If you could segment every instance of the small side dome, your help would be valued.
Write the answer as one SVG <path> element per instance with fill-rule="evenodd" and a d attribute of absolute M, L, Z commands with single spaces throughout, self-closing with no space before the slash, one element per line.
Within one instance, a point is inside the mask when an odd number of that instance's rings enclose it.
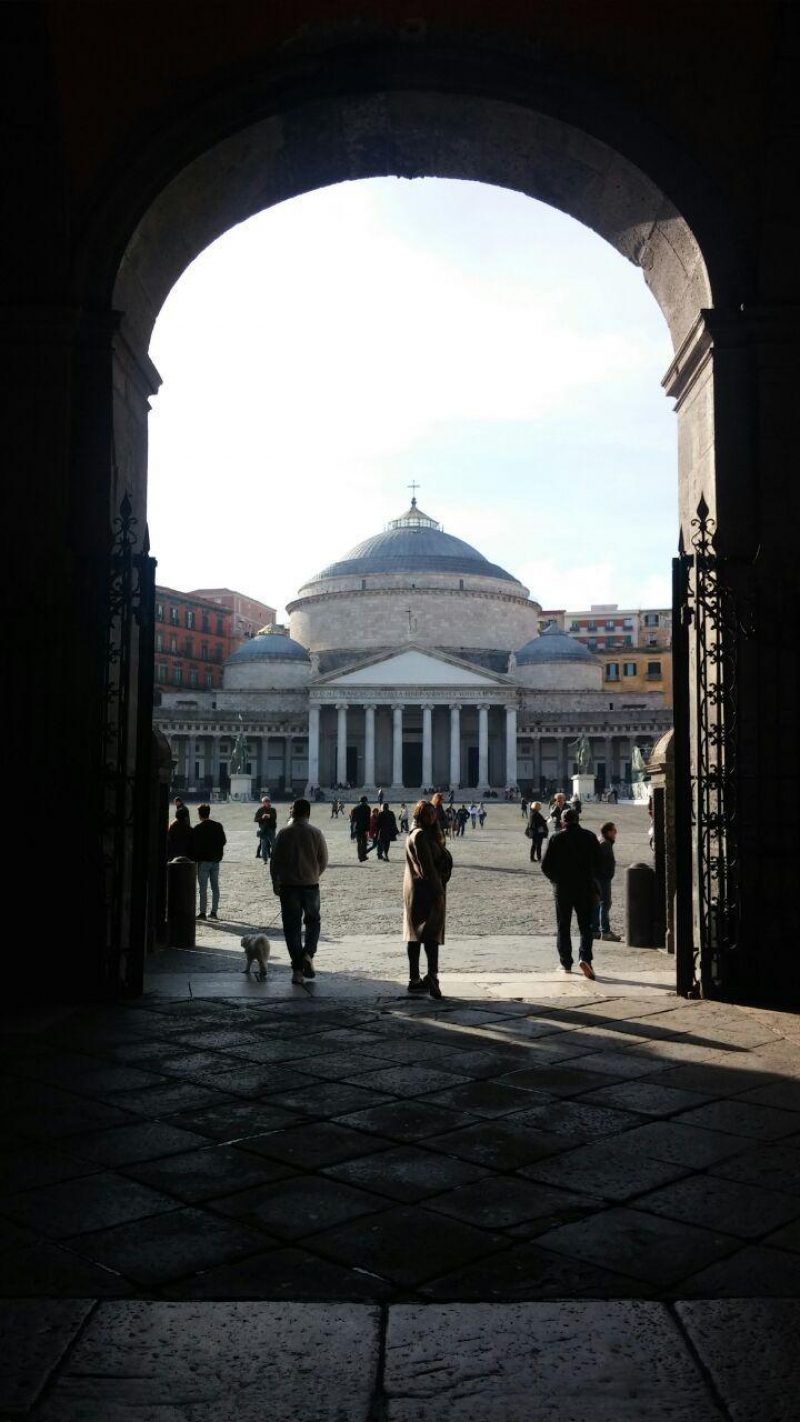
<path fill-rule="evenodd" d="M 274 624 L 261 629 L 252 637 L 241 644 L 227 659 L 226 666 L 237 665 L 249 662 L 280 661 L 311 662 L 307 649 L 289 636 L 285 626 Z"/>
<path fill-rule="evenodd" d="M 532 665 L 554 662 L 594 663 L 594 657 L 585 645 L 555 627 L 550 627 L 522 647 L 516 654 L 517 666 Z"/>

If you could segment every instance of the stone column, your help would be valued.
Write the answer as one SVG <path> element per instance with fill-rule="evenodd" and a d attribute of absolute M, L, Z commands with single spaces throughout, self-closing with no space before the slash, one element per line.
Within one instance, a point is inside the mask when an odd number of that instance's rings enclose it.
<path fill-rule="evenodd" d="M 517 706 L 506 706 L 506 785 L 511 786 L 516 785 L 517 781 Z"/>
<path fill-rule="evenodd" d="M 423 786 L 429 786 L 432 782 L 432 705 L 427 704 L 422 707 L 423 713 L 422 767 L 422 778 Z"/>
<path fill-rule="evenodd" d="M 258 768 L 259 788 L 269 789 L 269 734 L 261 736 L 258 755 Z"/>
<path fill-rule="evenodd" d="M 403 783 L 403 758 L 402 754 L 403 744 L 403 705 L 394 705 L 393 710 L 393 743 L 392 782 L 393 786 L 401 787 Z"/>
<path fill-rule="evenodd" d="M 488 721 L 489 705 L 481 704 L 478 709 L 479 734 L 478 789 L 482 792 L 489 784 L 488 760 Z"/>
<path fill-rule="evenodd" d="M 211 739 L 211 773 L 214 786 L 219 788 L 220 764 L 220 734 L 214 734 Z"/>
<path fill-rule="evenodd" d="M 319 704 L 313 702 L 309 704 L 308 738 L 308 783 L 314 786 L 319 783 L 319 745 L 320 711 Z"/>
<path fill-rule="evenodd" d="M 572 776 L 571 765 L 571 760 L 569 752 L 569 746 L 573 738 L 570 736 L 562 737 L 561 748 L 561 777 L 564 783 L 557 788 L 563 789 L 568 798 L 571 792 L 571 780 Z"/>
<path fill-rule="evenodd" d="M 374 788 L 375 784 L 375 706 L 367 703 L 364 707 L 365 721 L 365 765 L 364 778 L 366 787 Z"/>
<path fill-rule="evenodd" d="M 455 790 L 459 787 L 461 770 L 460 708 L 460 704 L 450 704 L 450 763 L 449 778 L 451 788 Z"/>
<path fill-rule="evenodd" d="M 287 732 L 285 737 L 284 752 L 284 773 L 285 785 L 289 788 L 292 784 L 292 760 L 293 738 L 291 734 Z"/>
<path fill-rule="evenodd" d="M 336 775 L 337 783 L 341 785 L 346 784 L 347 759 L 346 755 L 347 743 L 347 705 L 343 703 L 337 706 L 337 770 Z"/>
<path fill-rule="evenodd" d="M 613 770 L 612 762 L 613 750 L 613 738 L 610 736 L 606 736 L 604 742 L 604 750 L 606 766 L 606 790 L 611 789 Z"/>
<path fill-rule="evenodd" d="M 186 745 L 187 767 L 187 789 L 195 785 L 196 737 L 192 734 L 187 737 Z"/>
<path fill-rule="evenodd" d="M 537 733 L 532 736 L 532 781 L 534 791 L 538 792 L 542 786 L 542 736 Z"/>

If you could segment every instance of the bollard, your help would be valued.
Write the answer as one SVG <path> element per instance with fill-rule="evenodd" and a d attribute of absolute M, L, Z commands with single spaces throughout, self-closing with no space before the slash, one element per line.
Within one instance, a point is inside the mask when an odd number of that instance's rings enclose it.
<path fill-rule="evenodd" d="M 196 885 L 196 866 L 194 861 L 184 856 L 178 856 L 167 864 L 167 892 L 168 904 L 167 939 L 169 946 L 180 948 L 193 948 L 195 943 Z"/>
<path fill-rule="evenodd" d="M 638 863 L 629 866 L 626 872 L 626 941 L 630 947 L 653 947 L 654 931 L 655 891 L 656 878 L 654 869 L 648 864 Z"/>

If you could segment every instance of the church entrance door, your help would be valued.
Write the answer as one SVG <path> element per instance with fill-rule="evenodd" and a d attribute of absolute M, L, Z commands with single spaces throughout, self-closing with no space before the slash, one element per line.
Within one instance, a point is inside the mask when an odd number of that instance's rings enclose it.
<path fill-rule="evenodd" d="M 356 746 L 347 746 L 346 751 L 346 780 L 349 785 L 355 785 L 359 784 L 358 773 L 358 751 Z"/>
<path fill-rule="evenodd" d="M 402 759 L 403 773 L 403 785 L 412 787 L 422 785 L 422 746 L 420 742 L 415 743 L 404 743 Z"/>
<path fill-rule="evenodd" d="M 470 745 L 467 749 L 467 786 L 474 787 L 478 785 L 479 762 L 479 747 Z"/>

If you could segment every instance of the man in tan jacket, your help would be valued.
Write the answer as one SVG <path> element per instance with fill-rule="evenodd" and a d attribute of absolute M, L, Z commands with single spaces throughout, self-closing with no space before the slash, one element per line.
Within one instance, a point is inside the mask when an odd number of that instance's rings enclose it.
<path fill-rule="evenodd" d="M 320 830 L 310 824 L 310 802 L 302 797 L 293 803 L 289 824 L 277 833 L 269 863 L 274 893 L 280 897 L 283 930 L 292 965 L 292 983 L 298 985 L 315 976 L 314 961 L 321 926 L 319 880 L 329 861 L 326 842 Z M 301 930 L 305 928 L 305 943 Z"/>

